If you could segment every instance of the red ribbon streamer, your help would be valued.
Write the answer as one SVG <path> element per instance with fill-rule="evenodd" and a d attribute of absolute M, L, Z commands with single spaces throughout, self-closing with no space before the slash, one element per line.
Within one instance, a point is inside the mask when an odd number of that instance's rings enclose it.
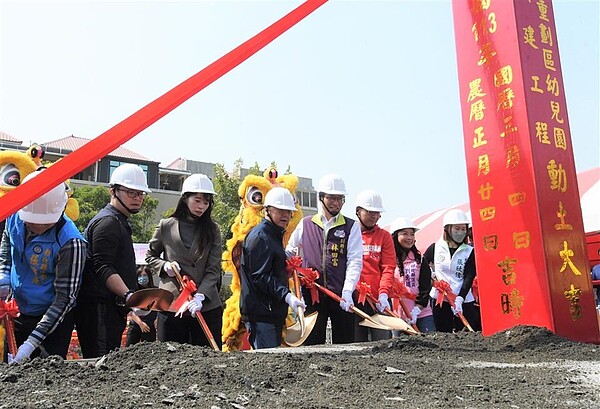
<path fill-rule="evenodd" d="M 24 183 L 0 198 L 0 221 L 4 219 L 41 196 L 56 186 L 107 155 L 150 126 L 177 107 L 249 58 L 325 3 L 328 0 L 307 0 L 282 18 L 161 96 L 75 151 L 69 154 L 30 181 Z"/>

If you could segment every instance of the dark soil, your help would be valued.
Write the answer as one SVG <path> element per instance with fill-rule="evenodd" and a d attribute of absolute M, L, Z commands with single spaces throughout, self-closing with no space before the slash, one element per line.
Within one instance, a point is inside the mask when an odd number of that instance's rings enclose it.
<path fill-rule="evenodd" d="M 206 408 L 483 408 L 600 408 L 600 348 L 596 345 L 571 342 L 537 327 L 518 327 L 486 338 L 477 333 L 435 334 L 402 337 L 387 341 L 341 346 L 282 348 L 275 353 L 259 353 L 247 352 L 219 353 L 206 348 L 161 342 L 139 344 L 108 355 L 98 361 L 64 361 L 60 358 L 36 359 L 20 366 L 0 365 L 0 408 L 139 408 L 143 407 Z"/>

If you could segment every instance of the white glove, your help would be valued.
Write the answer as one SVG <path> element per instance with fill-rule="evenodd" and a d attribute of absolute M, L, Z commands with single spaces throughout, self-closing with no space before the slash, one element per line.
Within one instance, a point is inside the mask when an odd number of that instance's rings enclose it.
<path fill-rule="evenodd" d="M 342 294 L 340 302 L 340 306 L 344 311 L 348 312 L 350 311 L 350 307 L 354 305 L 354 304 L 351 291 L 344 290 L 343 292 L 342 290 Z"/>
<path fill-rule="evenodd" d="M 417 322 L 417 319 L 420 313 L 421 313 L 421 309 L 419 306 L 415 305 L 412 310 L 411 313 L 411 317 L 412 317 L 408 322 L 408 324 L 413 325 Z"/>
<path fill-rule="evenodd" d="M 172 262 L 166 261 L 163 267 L 163 268 L 166 273 L 169 277 L 175 277 L 175 275 L 176 275 L 173 267 L 174 267 L 178 270 L 180 270 L 180 267 L 177 261 Z"/>
<path fill-rule="evenodd" d="M 379 312 L 383 312 L 386 308 L 389 308 L 388 294 L 382 292 L 379 296 L 378 301 L 376 304 L 376 308 L 377 308 Z"/>
<path fill-rule="evenodd" d="M 25 341 L 18 349 L 17 353 L 14 357 L 9 352 L 8 357 L 8 364 L 17 364 L 22 363 L 24 360 L 28 359 L 35 349 L 35 348 L 29 341 Z"/>
<path fill-rule="evenodd" d="M 302 308 L 303 312 L 306 308 L 306 305 L 304 301 L 298 298 L 293 294 L 291 292 L 286 295 L 285 300 L 285 301 L 293 311 L 297 311 L 298 308 Z"/>
<path fill-rule="evenodd" d="M 455 300 L 455 306 L 451 308 L 454 314 L 454 315 L 458 315 L 458 314 L 463 312 L 462 306 L 464 301 L 464 298 L 460 296 L 457 296 Z"/>
<path fill-rule="evenodd" d="M 429 294 L 430 296 L 433 300 L 437 300 L 437 299 L 439 295 L 439 291 L 436 287 L 432 287 L 432 288 Z"/>
<path fill-rule="evenodd" d="M 196 315 L 197 312 L 201 311 L 205 297 L 202 293 L 198 293 L 194 294 L 193 299 L 189 302 L 187 307 L 188 311 L 192 314 L 192 316 Z"/>

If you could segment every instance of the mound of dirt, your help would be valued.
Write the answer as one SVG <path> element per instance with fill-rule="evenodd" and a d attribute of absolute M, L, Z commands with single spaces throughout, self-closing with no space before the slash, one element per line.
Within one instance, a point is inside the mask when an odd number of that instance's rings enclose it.
<path fill-rule="evenodd" d="M 387 341 L 360 344 L 279 349 L 262 352 L 219 353 L 209 349 L 172 343 L 142 343 L 110 354 L 96 361 L 65 361 L 59 358 L 36 359 L 19 366 L 0 365 L 0 408 L 138 408 L 143 407 L 202 408 L 395 408 L 402 407 L 425 408 L 581 408 L 600 407 L 600 351 L 596 345 L 571 342 L 538 327 L 517 327 L 486 338 L 477 333 L 462 332 L 455 334 L 436 333 L 416 336 L 405 336 Z"/>

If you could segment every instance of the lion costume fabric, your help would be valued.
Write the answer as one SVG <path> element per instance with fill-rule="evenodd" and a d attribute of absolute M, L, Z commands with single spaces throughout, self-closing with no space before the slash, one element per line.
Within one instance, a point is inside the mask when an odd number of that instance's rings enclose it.
<path fill-rule="evenodd" d="M 233 235 L 227 242 L 227 249 L 223 254 L 223 271 L 232 275 L 230 288 L 232 292 L 231 297 L 227 300 L 223 318 L 222 338 L 224 351 L 234 351 L 243 349 L 243 341 L 246 335 L 246 329 L 241 319 L 239 306 L 241 287 L 239 272 L 243 242 L 248 232 L 263 219 L 262 202 L 268 191 L 275 186 L 280 186 L 286 188 L 295 196 L 295 190 L 298 184 L 298 177 L 290 174 L 278 176 L 277 171 L 271 168 L 266 171 L 263 176 L 251 175 L 246 176 L 238 188 L 238 192 L 241 202 L 240 211 L 231 228 Z M 297 211 L 293 214 L 283 239 L 285 245 L 293 231 L 303 216 L 300 206 L 296 204 Z"/>

